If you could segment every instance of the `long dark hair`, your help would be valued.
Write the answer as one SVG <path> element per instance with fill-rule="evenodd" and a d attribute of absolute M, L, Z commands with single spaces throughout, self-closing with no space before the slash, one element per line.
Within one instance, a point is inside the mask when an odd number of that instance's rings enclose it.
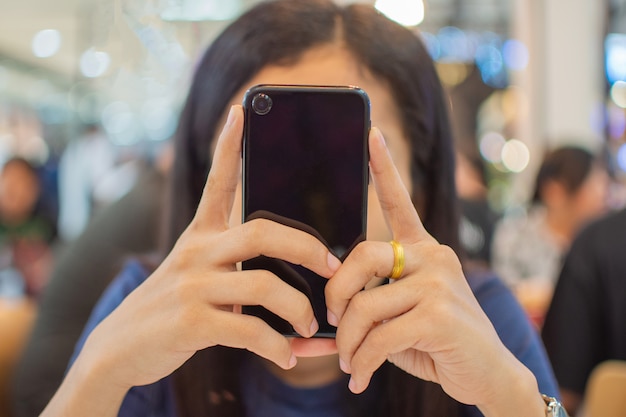
<path fill-rule="evenodd" d="M 458 250 L 458 215 L 454 176 L 454 156 L 446 100 L 432 61 L 422 43 L 414 33 L 392 22 L 369 6 L 359 5 L 340 7 L 329 0 L 280 0 L 260 3 L 228 26 L 207 50 L 198 65 L 180 121 L 175 144 L 176 155 L 173 168 L 167 234 L 167 249 L 171 248 L 193 217 L 210 167 L 210 142 L 220 127 L 218 123 L 231 97 L 264 66 L 294 63 L 307 49 L 339 39 L 372 74 L 387 83 L 398 106 L 412 152 L 411 169 L 414 202 L 419 208 L 424 226 L 441 242 Z M 200 351 L 174 374 L 175 389 L 180 417 L 205 415 L 216 416 L 234 416 L 244 414 L 239 397 L 237 364 L 243 353 L 232 349 L 217 347 Z M 450 416 L 458 413 L 458 404 L 445 394 L 438 385 L 421 381 L 386 363 L 376 376 L 383 379 L 379 415 L 408 416 Z"/>

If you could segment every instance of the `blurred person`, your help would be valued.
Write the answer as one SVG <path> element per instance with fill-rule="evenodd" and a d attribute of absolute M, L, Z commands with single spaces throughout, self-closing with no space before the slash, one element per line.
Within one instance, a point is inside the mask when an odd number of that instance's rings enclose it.
<path fill-rule="evenodd" d="M 491 244 L 495 226 L 498 216 L 489 204 L 488 195 L 487 181 L 483 163 L 478 155 L 470 156 L 468 152 L 456 151 L 456 162 L 455 181 L 458 191 L 461 209 L 460 240 L 469 264 L 478 269 L 487 270 L 491 268 Z"/>
<path fill-rule="evenodd" d="M 15 364 L 30 331 L 36 308 L 37 298 L 45 286 L 52 263 L 52 251 L 51 246 L 54 235 L 54 223 L 38 212 L 38 204 L 41 194 L 40 178 L 36 169 L 29 161 L 18 157 L 12 157 L 5 162 L 0 171 L 0 415 L 8 415 L 9 393 L 9 382 L 13 375 Z"/>
<path fill-rule="evenodd" d="M 609 178 L 604 167 L 593 154 L 586 150 L 577 147 L 565 146 L 549 152 L 544 158 L 536 177 L 534 192 L 530 208 L 522 215 L 505 216 L 497 225 L 492 246 L 493 265 L 494 269 L 514 291 L 536 324 L 540 325 L 550 300 L 555 283 L 562 264 L 562 259 L 579 229 L 591 220 L 601 215 L 606 209 Z"/>
<path fill-rule="evenodd" d="M 93 214 L 99 205 L 108 203 L 108 201 L 99 201 L 94 192 L 98 186 L 115 167 L 116 159 L 115 147 L 98 125 L 89 125 L 78 139 L 70 142 L 62 153 L 58 168 L 59 194 L 59 214 L 58 225 L 59 235 L 63 241 L 68 242 L 74 240 L 86 226 Z"/>
<path fill-rule="evenodd" d="M 207 51 L 198 66 L 179 125 L 171 188 L 166 254 L 155 267 L 131 261 L 100 299 L 77 347 L 77 354 L 62 384 L 42 415 L 160 415 L 164 416 L 345 415 L 449 416 L 502 415 L 545 416 L 547 407 L 538 390 L 554 395 L 555 385 L 537 335 L 506 288 L 494 277 L 464 276 L 460 262 L 447 243 L 458 250 L 458 228 L 452 143 L 444 95 L 428 52 L 416 36 L 365 5 L 339 6 L 329 0 L 287 0 L 261 3 L 227 27 Z M 240 177 L 243 112 L 239 103 L 245 89 L 259 83 L 359 85 L 371 96 L 373 128 L 369 138 L 371 181 L 367 238 L 342 263 L 313 235 L 265 219 L 241 223 Z M 309 339 L 318 327 L 306 296 L 267 271 L 237 271 L 236 263 L 262 254 L 305 266 L 330 280 L 325 288 L 329 321 L 337 326 L 337 339 Z M 303 338 L 285 338 L 255 317 L 238 313 L 240 304 L 266 306 L 293 324 Z M 388 276 L 399 261 L 393 254 L 391 238 L 403 246 L 407 262 L 396 282 L 360 291 L 369 280 Z"/>
<path fill-rule="evenodd" d="M 544 324 L 542 335 L 560 387 L 564 405 L 573 416 L 580 411 L 588 379 L 592 370 L 603 361 L 612 359 L 626 360 L 626 258 L 623 253 L 626 246 L 626 209 L 610 214 L 588 226 L 576 237 L 565 259 Z"/>
<path fill-rule="evenodd" d="M 0 248 L 2 265 L 0 265 L 0 288 L 4 288 L 5 297 L 7 291 L 12 292 L 11 297 L 27 296 L 37 298 L 46 284 L 52 264 L 52 250 L 51 246 L 55 236 L 54 222 L 37 212 L 37 206 L 41 193 L 41 185 L 37 171 L 31 163 L 24 159 L 16 157 L 9 160 L 4 164 L 0 173 Z M 15 285 L 19 285 L 23 288 L 23 294 L 19 294 L 17 289 L 8 287 L 8 281 L 12 281 Z"/>
<path fill-rule="evenodd" d="M 75 345 L 97 300 L 116 275 L 128 257 L 151 253 L 157 250 L 166 180 L 171 164 L 171 145 L 165 144 L 156 151 L 156 157 L 144 161 L 136 183 L 127 194 L 99 211 L 77 238 L 61 250 L 46 289 L 40 301 L 34 326 L 18 362 L 13 381 L 12 417 L 38 416 L 51 399 L 62 380 Z"/>

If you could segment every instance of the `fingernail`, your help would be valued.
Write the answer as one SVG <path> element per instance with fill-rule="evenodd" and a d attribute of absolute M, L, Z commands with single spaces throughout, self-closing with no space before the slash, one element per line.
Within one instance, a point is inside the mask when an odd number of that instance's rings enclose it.
<path fill-rule="evenodd" d="M 349 381 L 349 382 L 348 386 L 351 392 L 355 393 L 359 392 L 357 390 L 357 384 L 353 377 L 351 377 Z"/>
<path fill-rule="evenodd" d="M 327 259 L 327 263 L 329 268 L 334 272 L 336 272 L 341 266 L 342 265 L 339 259 L 335 257 L 332 253 L 328 252 Z"/>
<path fill-rule="evenodd" d="M 226 127 L 228 127 L 232 125 L 234 121 L 235 117 L 235 105 L 232 105 L 230 108 L 226 123 Z"/>
<path fill-rule="evenodd" d="M 333 326 L 337 327 L 338 323 L 338 319 L 336 315 L 329 310 L 327 310 L 327 322 Z"/>
<path fill-rule="evenodd" d="M 297 363 L 297 359 L 295 355 L 291 354 L 293 355 L 291 356 L 288 365 L 288 369 L 290 369 L 294 367 Z"/>
<path fill-rule="evenodd" d="M 340 358 L 339 361 L 340 368 L 344 373 L 348 374 L 352 373 L 351 372 L 350 368 L 344 360 Z"/>
<path fill-rule="evenodd" d="M 318 331 L 319 327 L 318 322 L 314 319 L 310 325 L 310 335 L 313 336 Z"/>

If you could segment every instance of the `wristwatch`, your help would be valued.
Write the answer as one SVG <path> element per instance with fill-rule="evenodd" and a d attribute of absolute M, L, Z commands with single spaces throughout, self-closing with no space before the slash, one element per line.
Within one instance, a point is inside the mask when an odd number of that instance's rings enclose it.
<path fill-rule="evenodd" d="M 569 417 L 565 409 L 562 405 L 556 398 L 552 397 L 542 394 L 542 397 L 546 405 L 546 417 Z"/>

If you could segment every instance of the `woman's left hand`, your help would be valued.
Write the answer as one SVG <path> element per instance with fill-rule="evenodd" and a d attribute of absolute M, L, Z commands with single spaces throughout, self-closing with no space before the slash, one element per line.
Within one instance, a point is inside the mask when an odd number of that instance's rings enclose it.
<path fill-rule="evenodd" d="M 396 240 L 403 245 L 406 263 L 401 278 L 390 284 L 362 290 L 371 279 L 388 277 L 393 269 L 394 257 L 392 246 L 386 242 L 364 241 L 354 249 L 326 286 L 326 299 L 330 321 L 338 325 L 336 341 L 342 369 L 351 374 L 350 389 L 356 393 L 362 392 L 368 385 L 373 372 L 387 360 L 414 376 L 440 384 L 448 394 L 462 403 L 479 405 L 489 409 L 506 389 L 520 388 L 520 378 L 525 387 L 534 385 L 537 399 L 536 382 L 533 376 L 510 352 L 501 342 L 494 328 L 474 296 L 465 278 L 458 258 L 452 249 L 437 242 L 424 228 L 409 195 L 398 174 L 379 131 L 373 128 L 369 142 L 371 171 L 382 210 Z"/>

